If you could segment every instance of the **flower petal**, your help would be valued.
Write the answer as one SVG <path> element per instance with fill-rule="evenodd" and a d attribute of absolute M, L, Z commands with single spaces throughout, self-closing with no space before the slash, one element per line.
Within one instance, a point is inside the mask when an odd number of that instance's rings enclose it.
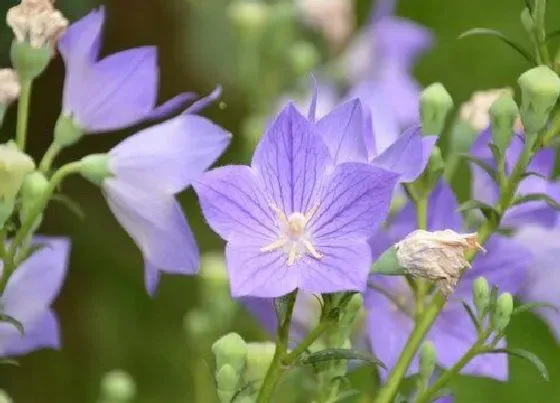
<path fill-rule="evenodd" d="M 7 356 L 21 355 L 34 350 L 43 348 L 60 349 L 60 331 L 58 321 L 55 314 L 52 310 L 48 309 L 41 315 L 32 322 L 26 322 L 22 323 L 25 330 L 24 336 L 21 336 L 19 332 L 12 326 L 4 323 L 0 325 L 0 337 L 2 337 L 2 343 L 0 349 L 0 355 Z"/>
<path fill-rule="evenodd" d="M 149 295 L 152 296 L 154 295 L 160 280 L 161 275 L 160 271 L 156 267 L 149 263 L 145 263 L 145 281 L 146 289 Z"/>
<path fill-rule="evenodd" d="M 222 86 L 217 86 L 210 94 L 195 101 L 190 107 L 186 109 L 184 113 L 189 114 L 195 114 L 201 111 L 220 98 L 222 93 Z"/>
<path fill-rule="evenodd" d="M 393 192 L 398 176 L 382 169 L 373 167 L 367 164 L 351 163 L 345 163 L 337 166 L 325 187 L 317 211 L 309 223 L 310 230 L 315 240 L 348 239 L 370 238 L 386 218 Z"/>
<path fill-rule="evenodd" d="M 437 140 L 437 136 L 422 136 L 421 131 L 417 126 L 408 130 L 404 133 L 391 145 L 381 154 L 374 158 L 372 162 L 373 165 L 401 175 L 400 182 L 413 182 L 425 169 L 434 146 Z"/>
<path fill-rule="evenodd" d="M 147 263 L 163 271 L 181 274 L 193 274 L 198 270 L 199 262 L 199 255 L 197 246 L 191 231 L 180 206 L 173 196 L 168 194 L 153 192 L 152 189 L 143 190 L 121 180 L 112 178 L 105 181 L 103 188 L 109 207 L 119 222 L 140 248 Z"/>
<path fill-rule="evenodd" d="M 276 220 L 264 195 L 264 189 L 253 169 L 246 166 L 224 166 L 205 173 L 193 186 L 198 195 L 203 213 L 211 228 L 224 239 L 229 241 L 234 237 L 256 239 L 260 241 L 262 247 L 276 238 L 277 232 L 274 222 Z"/>
<path fill-rule="evenodd" d="M 43 238 L 45 242 L 39 242 L 45 245 L 29 257 L 20 266 L 9 278 L 3 295 L 0 299 L 4 312 L 23 323 L 36 320 L 38 315 L 42 314 L 51 304 L 61 288 L 67 267 L 70 244 L 66 238 Z"/>
<path fill-rule="evenodd" d="M 321 188 L 325 173 L 330 171 L 332 162 L 327 148 L 319 136 L 313 124 L 300 114 L 293 105 L 289 104 L 266 131 L 257 148 L 253 157 L 252 166 L 262 177 L 266 194 L 272 196 L 272 202 L 286 214 L 294 212 L 306 212 L 311 208 Z"/>
<path fill-rule="evenodd" d="M 368 152 L 365 142 L 365 120 L 361 103 L 357 98 L 344 103 L 317 122 L 317 128 L 320 134 L 328 148 L 335 164 L 347 162 L 368 162 Z"/>
<path fill-rule="evenodd" d="M 185 114 L 177 117 L 160 124 L 141 131 L 126 139 L 110 151 L 110 169 L 119 179 L 137 187 L 170 194 L 178 193 L 199 177 L 223 152 L 230 142 L 230 134 L 207 119 L 198 116 Z"/>
<path fill-rule="evenodd" d="M 66 113 L 72 113 L 77 123 L 88 132 L 97 132 L 113 130 L 135 124 L 147 117 L 156 104 L 158 80 L 157 73 L 157 53 L 155 47 L 141 47 L 116 53 L 109 56 L 92 66 L 86 83 L 82 90 L 79 106 L 73 105 L 65 105 Z"/>

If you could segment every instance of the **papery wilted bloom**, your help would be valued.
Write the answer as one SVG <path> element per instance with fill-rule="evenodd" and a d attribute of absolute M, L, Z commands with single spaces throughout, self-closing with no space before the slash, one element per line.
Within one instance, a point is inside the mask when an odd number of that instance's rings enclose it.
<path fill-rule="evenodd" d="M 56 316 L 50 307 L 60 290 L 66 271 L 70 244 L 68 240 L 63 238 L 47 238 L 39 237 L 34 240 L 34 245 L 42 245 L 42 247 L 23 262 L 10 277 L 3 294 L 0 298 L 1 313 L 12 317 L 23 325 L 25 333 L 23 337 L 13 325 L 5 322 L 0 323 L 0 356 L 8 356 L 22 354 L 40 348 L 51 348 L 58 349 L 60 345 L 60 332 Z"/>
<path fill-rule="evenodd" d="M 0 109 L 3 109 L 9 105 L 19 97 L 21 87 L 19 79 L 17 73 L 12 69 L 0 69 Z"/>
<path fill-rule="evenodd" d="M 405 238 L 395 244 L 396 255 L 399 265 L 407 269 L 407 273 L 413 276 L 434 280 L 442 292 L 447 295 L 453 292 L 464 269 L 472 267 L 464 255 L 475 250 L 483 250 L 479 242 L 477 233 L 461 234 L 449 229 L 441 231 L 433 231 L 417 230 L 412 232 Z"/>
<path fill-rule="evenodd" d="M 184 274 L 193 274 L 198 270 L 199 256 L 195 241 L 181 208 L 174 196 L 188 186 L 221 155 L 229 143 L 231 135 L 205 118 L 188 114 L 184 114 L 166 122 L 141 131 L 125 140 L 106 154 L 87 156 L 82 161 L 82 174 L 101 187 L 112 212 L 140 248 L 145 260 L 146 287 L 152 294 L 157 284 L 160 271 Z"/>
<path fill-rule="evenodd" d="M 11 27 L 18 42 L 28 42 L 33 48 L 52 47 L 58 38 L 69 24 L 67 20 L 59 11 L 54 8 L 52 0 L 22 0 L 20 4 L 9 9 L 6 16 L 7 25 Z"/>
<path fill-rule="evenodd" d="M 232 295 L 237 296 L 275 297 L 284 295 L 298 288 L 306 291 L 320 293 L 364 289 L 371 260 L 371 255 L 367 241 L 370 230 L 377 228 L 387 213 L 392 192 L 397 180 L 397 175 L 365 164 L 353 163 L 335 165 L 315 127 L 290 104 L 280 114 L 267 130 L 258 145 L 250 166 L 226 166 L 207 172 L 194 186 L 199 197 L 204 215 L 212 228 L 227 242 L 226 257 Z"/>
<path fill-rule="evenodd" d="M 185 102 L 195 98 L 193 93 L 182 94 L 156 108 L 158 84 L 157 52 L 155 47 L 150 46 L 140 47 L 115 53 L 98 61 L 105 13 L 105 8 L 101 7 L 70 26 L 59 42 L 59 49 L 66 66 L 62 113 L 58 126 L 81 132 L 92 133 L 119 129 L 136 124 L 145 120 L 164 117 L 183 106 Z M 65 146 L 75 140 L 70 134 L 68 139 L 59 138 L 58 142 Z"/>
<path fill-rule="evenodd" d="M 472 283 L 478 276 L 485 276 L 490 284 L 498 286 L 501 292 L 508 292 L 515 294 L 520 290 L 526 277 L 526 269 L 532 261 L 530 252 L 517 242 L 500 236 L 494 236 L 484 245 L 488 252 L 477 255 L 472 264 L 472 268 L 467 270 L 425 339 L 433 343 L 437 352 L 437 364 L 444 368 L 448 368 L 457 362 L 477 339 L 478 335 L 462 305 L 462 300 L 471 303 L 472 295 L 471 291 Z M 374 353 L 390 368 L 394 366 L 414 326 L 414 313 L 415 295 L 403 277 L 373 275 L 370 279 L 370 286 L 365 298 L 367 313 L 367 326 L 370 345 Z M 427 230 L 434 231 L 447 228 L 458 232 L 463 230 L 461 217 L 457 210 L 457 202 L 450 188 L 441 182 L 432 194 L 429 201 Z M 503 354 L 489 354 L 478 356 L 461 371 L 466 374 L 490 377 L 501 380 L 506 380 L 508 376 L 507 356 Z M 381 236 L 377 236 L 372 239 L 371 244 L 391 242 L 403 237 L 416 227 L 416 214 L 413 204 L 408 204 L 388 225 L 388 230 Z M 417 373 L 419 359 L 415 358 L 409 370 L 409 374 Z"/>

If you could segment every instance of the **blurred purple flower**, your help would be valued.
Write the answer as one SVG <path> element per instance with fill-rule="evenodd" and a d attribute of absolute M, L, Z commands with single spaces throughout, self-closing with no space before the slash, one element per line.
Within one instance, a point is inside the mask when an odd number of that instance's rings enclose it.
<path fill-rule="evenodd" d="M 194 100 L 196 96 L 192 93 L 184 93 L 156 108 L 158 84 L 157 50 L 152 46 L 140 47 L 116 53 L 99 60 L 102 30 L 105 17 L 105 7 L 100 7 L 70 26 L 60 40 L 58 46 L 66 66 L 66 75 L 63 98 L 63 115 L 72 117 L 75 123 L 86 132 L 91 133 L 113 130 L 130 126 L 151 119 L 163 118 L 184 107 L 186 102 Z"/>
<path fill-rule="evenodd" d="M 200 176 L 224 151 L 228 145 L 231 137 L 229 133 L 206 119 L 195 115 L 184 114 L 165 122 L 141 131 L 123 141 L 108 153 L 108 162 L 111 175 L 103 180 L 102 188 L 110 208 L 117 219 L 134 240 L 142 252 L 146 266 L 146 285 L 150 294 L 154 293 L 159 277 L 159 270 L 172 273 L 185 274 L 194 274 L 199 268 L 199 253 L 193 236 L 181 208 L 174 195 L 182 191 Z"/>
<path fill-rule="evenodd" d="M 476 340 L 476 331 L 461 304 L 462 301 L 471 302 L 471 282 L 478 276 L 485 276 L 490 284 L 498 286 L 502 292 L 518 293 L 523 283 L 526 269 L 531 261 L 531 255 L 526 249 L 506 238 L 495 236 L 490 239 L 485 246 L 488 252 L 476 257 L 472 265 L 472 269 L 468 270 L 427 336 L 436 345 L 438 364 L 445 368 L 452 366 L 471 346 Z M 394 365 L 414 325 L 414 295 L 403 277 L 372 276 L 365 301 L 368 312 L 367 324 L 371 347 L 375 354 L 390 368 Z M 457 203 L 451 189 L 441 182 L 437 187 L 429 200 L 428 231 L 450 229 L 461 231 L 461 216 L 456 212 Z M 508 379 L 507 356 L 494 354 L 480 356 L 474 359 L 462 372 L 468 374 L 491 377 L 501 380 Z M 388 240 L 393 243 L 415 228 L 416 214 L 410 203 L 395 218 L 381 242 Z M 409 370 L 410 374 L 417 372 L 418 364 L 416 358 Z M 371 243 L 377 243 L 375 237 Z"/>
<path fill-rule="evenodd" d="M 555 161 L 555 152 L 551 149 L 543 149 L 536 154 L 526 172 L 537 174 L 525 177 L 518 188 L 518 195 L 523 196 L 528 194 L 537 193 L 547 194 L 554 199 L 560 200 L 560 185 L 550 179 L 553 172 Z M 536 224 L 547 227 L 554 227 L 557 221 L 558 212 L 543 201 L 532 201 L 510 208 L 504 216 L 501 225 L 505 227 L 515 227 L 525 224 Z M 473 178 L 473 198 L 492 205 L 498 201 L 499 195 L 498 185 L 492 179 L 483 169 L 471 163 L 471 170 Z M 491 129 L 487 128 L 477 138 L 471 148 L 471 154 L 493 167 L 496 167 L 489 146 L 491 142 Z M 505 170 L 509 173 L 513 168 L 523 149 L 524 142 L 522 134 L 516 134 L 513 139 L 506 153 Z"/>
<path fill-rule="evenodd" d="M 277 297 L 287 294 L 297 288 L 314 293 L 327 293 L 348 290 L 364 290 L 371 261 L 371 255 L 367 239 L 386 217 L 397 175 L 367 164 L 351 163 L 335 165 L 315 127 L 290 104 L 280 114 L 267 130 L 256 149 L 251 166 L 228 166 L 215 169 L 205 174 L 194 186 L 199 197 L 203 212 L 211 227 L 227 242 L 226 259 L 233 296 Z"/>
<path fill-rule="evenodd" d="M 521 228 L 515 236 L 516 241 L 528 248 L 534 254 L 534 262 L 529 266 L 528 277 L 521 292 L 521 299 L 525 302 L 545 302 L 553 305 L 560 309 L 560 267 L 558 263 L 560 260 L 560 245 L 557 243 L 560 238 L 560 229 L 558 225 L 554 228 L 544 228 L 536 226 L 525 226 Z M 560 315 L 558 312 L 548 308 L 542 308 L 537 311 L 548 323 L 558 340 L 560 340 Z"/>
<path fill-rule="evenodd" d="M 0 323 L 0 356 L 7 356 L 18 355 L 42 348 L 60 349 L 60 333 L 58 321 L 51 305 L 59 292 L 66 274 L 70 245 L 69 241 L 64 238 L 48 238 L 38 237 L 34 239 L 34 245 L 43 245 L 41 249 L 35 252 L 21 264 L 8 280 L 4 293 L 0 298 L 2 313 L 18 320 L 24 326 L 24 334 L 23 338 L 13 325 L 5 322 Z"/>

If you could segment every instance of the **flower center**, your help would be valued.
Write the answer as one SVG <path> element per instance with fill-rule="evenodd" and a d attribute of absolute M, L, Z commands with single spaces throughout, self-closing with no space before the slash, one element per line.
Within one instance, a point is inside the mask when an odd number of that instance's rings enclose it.
<path fill-rule="evenodd" d="M 306 213 L 296 212 L 292 213 L 288 216 L 276 206 L 272 205 L 269 207 L 276 213 L 279 229 L 278 238 L 270 244 L 260 249 L 261 252 L 269 252 L 282 249 L 287 253 L 287 265 L 290 266 L 294 264 L 296 260 L 307 254 L 311 255 L 314 259 L 321 259 L 322 255 L 314 248 L 310 235 L 306 229 L 307 224 L 313 216 L 317 210 L 318 206 L 314 207 Z"/>

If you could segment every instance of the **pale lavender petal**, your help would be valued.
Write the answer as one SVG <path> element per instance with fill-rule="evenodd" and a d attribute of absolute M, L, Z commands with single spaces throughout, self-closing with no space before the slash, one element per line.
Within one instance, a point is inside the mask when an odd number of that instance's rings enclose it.
<path fill-rule="evenodd" d="M 218 85 L 208 96 L 201 98 L 193 103 L 190 107 L 186 109 L 184 113 L 189 114 L 195 114 L 201 111 L 220 98 L 222 93 L 222 87 Z"/>
<path fill-rule="evenodd" d="M 462 228 L 462 219 L 461 214 L 457 211 L 458 207 L 458 203 L 452 188 L 441 179 L 432 192 L 429 199 L 428 206 L 428 230 L 431 231 L 450 229 L 460 232 Z"/>
<path fill-rule="evenodd" d="M 254 316 L 267 333 L 273 338 L 275 337 L 277 328 L 277 319 L 274 304 L 274 299 L 270 298 L 243 297 L 238 299 L 242 306 L 246 308 L 252 316 Z"/>
<path fill-rule="evenodd" d="M 312 92 L 311 101 L 308 110 L 308 118 L 311 122 L 315 122 L 316 120 L 317 103 L 318 93 L 317 81 L 313 75 L 311 75 L 312 83 Z"/>
<path fill-rule="evenodd" d="M 371 252 L 372 262 L 374 262 L 388 249 L 396 242 L 393 239 L 386 231 L 382 229 L 377 232 L 373 237 L 369 239 L 369 241 Z"/>
<path fill-rule="evenodd" d="M 229 241 L 234 237 L 252 239 L 258 239 L 261 243 L 260 247 L 264 247 L 277 237 L 277 229 L 275 223 L 276 217 L 265 197 L 264 189 L 256 173 L 252 168 L 245 166 L 223 166 L 208 172 L 202 175 L 201 179 L 194 183 L 194 189 L 198 195 L 203 213 L 211 228 L 224 239 Z"/>
<path fill-rule="evenodd" d="M 315 240 L 323 242 L 336 239 L 353 239 L 360 238 L 367 239 L 376 232 L 380 225 L 386 218 L 398 175 L 366 164 L 352 163 L 346 163 L 338 165 L 325 188 L 317 211 L 309 223 L 309 228 Z"/>
<path fill-rule="evenodd" d="M 110 151 L 110 170 L 120 180 L 140 188 L 148 189 L 152 192 L 160 192 L 168 194 L 173 194 L 181 191 L 195 180 L 223 153 L 230 141 L 231 135 L 227 132 L 207 119 L 194 115 L 182 115 L 142 131 L 126 139 Z"/>
<path fill-rule="evenodd" d="M 92 66 L 86 81 L 81 87 L 80 101 L 78 105 L 65 105 L 65 114 L 72 114 L 78 124 L 90 133 L 112 130 L 132 125 L 141 121 L 150 114 L 156 103 L 158 82 L 157 56 L 155 47 L 142 47 L 113 54 L 109 56 Z"/>
<path fill-rule="evenodd" d="M 88 65 L 94 63 L 98 56 L 100 47 L 101 31 L 104 23 L 105 15 L 105 8 L 102 6 L 70 25 L 66 30 L 58 42 L 58 48 L 68 68 L 69 63 L 75 66 L 82 64 Z"/>
<path fill-rule="evenodd" d="M 494 180 L 481 168 L 471 163 L 472 189 L 472 195 L 473 199 L 492 205 L 493 205 L 498 201 L 499 195 L 499 190 Z"/>
<path fill-rule="evenodd" d="M 156 267 L 149 263 L 146 263 L 144 272 L 145 276 L 145 281 L 146 289 L 149 295 L 152 296 L 154 295 L 160 280 L 161 275 L 160 271 Z"/>
<path fill-rule="evenodd" d="M 330 154 L 336 164 L 347 162 L 368 162 L 368 152 L 365 142 L 365 118 L 363 112 L 361 103 L 357 98 L 344 103 L 317 122 L 317 128 L 322 138 L 329 149 Z"/>
<path fill-rule="evenodd" d="M 48 309 L 33 321 L 22 323 L 26 332 L 23 337 L 20 334 L 13 326 L 4 323 L 0 325 L 0 336 L 2 340 L 0 347 L 0 355 L 5 356 L 11 356 L 24 354 L 31 351 L 44 348 L 56 349 L 60 349 L 60 331 L 58 321 L 55 314 L 52 310 Z"/>
<path fill-rule="evenodd" d="M 269 127 L 258 145 L 252 160 L 252 165 L 262 178 L 266 194 L 272 197 L 271 201 L 286 214 L 294 212 L 307 212 L 312 208 L 322 187 L 324 178 L 332 168 L 332 162 L 327 148 L 318 134 L 313 124 L 300 114 L 293 105 L 289 104 L 279 115 L 273 124 Z"/>
<path fill-rule="evenodd" d="M 558 213 L 555 209 L 544 202 L 536 201 L 532 201 L 515 206 L 507 210 L 501 221 L 501 226 L 505 228 L 515 228 L 527 225 L 539 225 L 545 228 L 554 228 L 558 220 Z"/>
<path fill-rule="evenodd" d="M 391 16 L 395 14 L 396 4 L 396 0 L 379 0 L 375 2 L 375 6 L 370 17 L 371 22 L 369 23 L 373 24 L 379 20 L 383 18 Z"/>
<path fill-rule="evenodd" d="M 199 262 L 199 255 L 197 246 L 191 231 L 180 206 L 173 196 L 168 194 L 155 192 L 151 189 L 143 190 L 116 178 L 110 178 L 105 181 L 102 187 L 111 210 L 119 222 L 140 248 L 147 264 L 167 272 L 182 274 L 193 274 L 198 270 Z"/>
<path fill-rule="evenodd" d="M 66 238 L 44 238 L 44 246 L 26 259 L 10 277 L 0 301 L 4 312 L 23 323 L 36 320 L 38 315 L 42 314 L 50 305 L 59 292 L 65 276 L 67 267 L 70 244 Z"/>
<path fill-rule="evenodd" d="M 408 130 L 399 137 L 396 142 L 389 146 L 384 152 L 373 159 L 372 164 L 379 167 L 395 173 L 400 174 L 400 182 L 412 182 L 423 172 L 427 164 L 437 138 L 436 136 L 422 136 L 421 131 L 417 126 Z"/>
<path fill-rule="evenodd" d="M 411 125 L 415 125 L 420 122 L 419 109 L 419 101 L 421 89 L 420 85 L 413 77 L 407 67 L 397 66 L 390 62 L 381 68 L 378 74 L 379 89 L 387 103 L 391 108 L 396 119 L 401 127 L 407 127 Z"/>
<path fill-rule="evenodd" d="M 441 398 L 440 398 L 434 401 L 436 402 L 433 403 L 453 403 L 454 401 L 453 397 L 451 396 L 446 396 Z"/>
<path fill-rule="evenodd" d="M 165 118 L 185 109 L 186 105 L 190 103 L 197 98 L 196 94 L 192 92 L 187 92 L 178 95 L 153 109 L 147 116 L 146 114 L 145 120 L 156 120 L 160 119 Z"/>

